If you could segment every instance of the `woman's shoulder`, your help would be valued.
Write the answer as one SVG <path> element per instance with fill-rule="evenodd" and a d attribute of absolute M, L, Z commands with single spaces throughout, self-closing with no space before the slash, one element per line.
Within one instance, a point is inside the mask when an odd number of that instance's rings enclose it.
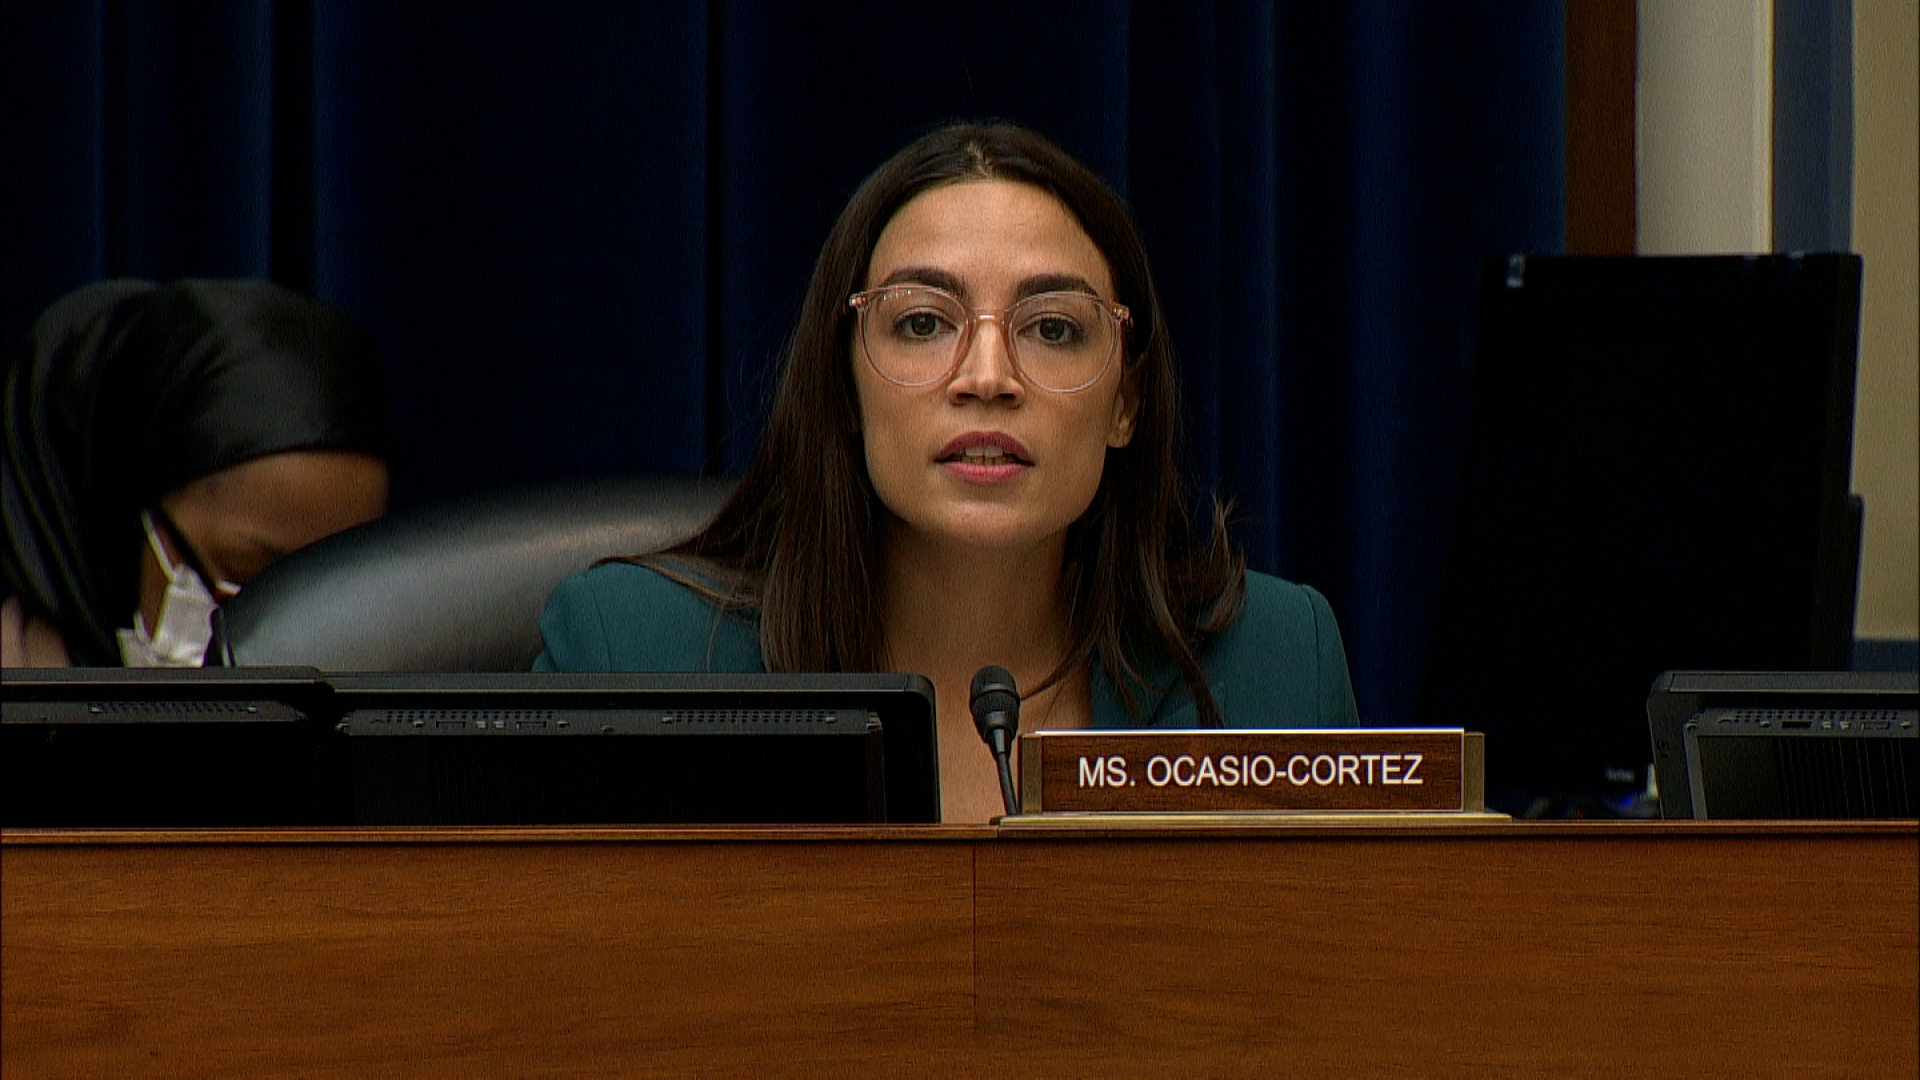
<path fill-rule="evenodd" d="M 1311 586 L 1294 582 L 1272 575 L 1250 570 L 1246 574 L 1245 600 L 1240 618 L 1223 633 L 1223 637 L 1279 638 L 1283 643 L 1296 644 L 1317 639 L 1326 632 L 1339 633 L 1330 604 L 1321 592 Z"/>
<path fill-rule="evenodd" d="M 1319 656 L 1324 635 L 1339 633 L 1330 607 L 1322 594 L 1311 587 L 1257 571 L 1246 572 L 1244 600 L 1239 616 L 1232 624 L 1202 641 L 1199 655 L 1211 674 L 1223 669 L 1232 671 L 1244 665 L 1269 668 L 1277 658 L 1305 658 Z"/>
<path fill-rule="evenodd" d="M 1224 723 L 1230 727 L 1255 728 L 1353 727 L 1358 721 L 1343 643 L 1330 605 L 1316 589 L 1269 575 L 1248 571 L 1241 613 L 1231 625 L 1198 641 L 1196 653 Z M 1156 672 L 1158 683 L 1169 688 L 1157 703 L 1149 701 L 1149 724 L 1158 727 L 1190 727 L 1198 723 L 1195 706 L 1181 681 L 1169 670 Z M 1103 691 L 1097 692 L 1096 722 L 1106 727 L 1123 723 L 1109 707 L 1104 714 L 1098 702 Z"/>
<path fill-rule="evenodd" d="M 653 565 L 616 561 L 599 564 L 562 580 L 554 591 L 555 598 L 565 595 L 590 596 L 600 605 L 623 609 L 638 608 L 650 610 L 662 607 L 669 611 L 689 612 L 710 610 L 714 605 L 691 583 L 702 582 L 718 587 L 705 575 L 685 574 L 665 571 Z"/>
<path fill-rule="evenodd" d="M 709 577 L 688 570 L 684 581 L 655 567 L 612 561 L 563 579 L 551 594 L 540 622 L 544 649 L 535 666 L 539 670 L 666 672 L 691 671 L 755 671 L 763 669 L 755 623 L 749 617 L 726 611 L 692 582 L 712 583 Z"/>
<path fill-rule="evenodd" d="M 1326 598 L 1315 588 L 1263 573 L 1247 572 L 1245 600 L 1239 620 L 1203 645 L 1200 658 L 1229 726 L 1323 727 L 1350 726 L 1358 723 L 1346 657 L 1338 623 Z"/>

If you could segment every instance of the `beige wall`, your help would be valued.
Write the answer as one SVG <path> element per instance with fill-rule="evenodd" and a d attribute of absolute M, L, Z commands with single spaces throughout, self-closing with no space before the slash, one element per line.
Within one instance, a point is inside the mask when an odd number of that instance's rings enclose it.
<path fill-rule="evenodd" d="M 1867 512 L 1856 628 L 1861 637 L 1920 638 L 1920 486 L 1915 463 L 1920 450 L 1920 376 L 1915 307 L 1920 303 L 1920 259 L 1916 255 L 1917 220 L 1916 91 L 1920 0 L 1853 0 L 1855 86 L 1853 249 L 1863 255 L 1865 268 L 1852 488 L 1866 499 Z M 1647 255 L 1771 250 L 1771 106 L 1772 0 L 1639 0 L 1637 99 L 1638 246 Z"/>
<path fill-rule="evenodd" d="M 1865 264 L 1853 486 L 1867 501 L 1867 523 L 1857 625 L 1863 637 L 1920 637 L 1920 403 L 1920 318 L 1920 258 L 1915 241 L 1920 229 L 1920 111 L 1915 108 L 1920 71 L 1916 42 L 1920 37 L 1920 0 L 1854 0 L 1854 136 L 1853 241 Z"/>
<path fill-rule="evenodd" d="M 1771 103 L 1772 5 L 1770 0 L 1639 0 L 1636 101 L 1637 251 L 1651 255 L 1755 252 L 1771 249 Z"/>

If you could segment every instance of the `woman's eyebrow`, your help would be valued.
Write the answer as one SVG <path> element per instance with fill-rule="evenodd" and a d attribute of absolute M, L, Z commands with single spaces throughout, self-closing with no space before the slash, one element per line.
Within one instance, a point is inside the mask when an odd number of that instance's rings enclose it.
<path fill-rule="evenodd" d="M 1049 292 L 1076 292 L 1099 297 L 1099 291 L 1085 278 L 1073 273 L 1050 272 L 1030 276 L 1022 280 L 1016 288 L 1015 296 L 1020 299 Z M 892 272 L 880 283 L 881 287 L 902 284 L 920 284 L 942 289 L 964 299 L 969 295 L 960 278 L 948 271 L 934 267 L 903 267 Z"/>
<path fill-rule="evenodd" d="M 878 284 L 882 287 L 909 283 L 931 286 L 964 297 L 964 287 L 957 276 L 947 271 L 933 267 L 904 267 L 894 271 Z"/>
<path fill-rule="evenodd" d="M 1046 273 L 1025 278 L 1019 286 L 1015 294 L 1020 298 L 1051 292 L 1079 292 L 1098 297 L 1099 293 L 1091 283 L 1078 275 L 1063 273 Z"/>

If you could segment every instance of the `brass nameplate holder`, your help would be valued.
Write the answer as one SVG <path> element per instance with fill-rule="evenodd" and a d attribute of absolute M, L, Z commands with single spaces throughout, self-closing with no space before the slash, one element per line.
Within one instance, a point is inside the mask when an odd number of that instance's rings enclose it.
<path fill-rule="evenodd" d="M 1484 814 L 1484 736 L 1456 729 L 1044 731 L 1019 736 L 1022 814 L 1215 814 L 1250 812 L 1311 815 L 1427 813 Z"/>

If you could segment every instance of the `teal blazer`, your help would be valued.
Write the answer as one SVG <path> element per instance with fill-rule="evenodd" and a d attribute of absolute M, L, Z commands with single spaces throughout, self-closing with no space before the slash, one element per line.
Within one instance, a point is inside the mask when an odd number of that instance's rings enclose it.
<path fill-rule="evenodd" d="M 608 563 L 563 580 L 552 593 L 541 620 L 544 649 L 535 662 L 535 670 L 566 672 L 700 672 L 749 673 L 766 671 L 755 620 L 749 615 L 724 613 L 693 591 L 651 569 L 624 563 Z M 1232 627 L 1203 641 L 1197 653 L 1223 718 L 1229 727 L 1255 728 L 1353 727 L 1360 723 L 1341 637 L 1329 604 L 1316 590 L 1271 576 L 1249 572 L 1244 614 Z M 1135 697 L 1144 726 L 1176 728 L 1197 726 L 1194 702 L 1171 664 L 1149 672 L 1153 684 L 1138 687 Z M 1093 723 L 1098 728 L 1133 727 L 1123 699 L 1096 661 L 1092 666 Z"/>

